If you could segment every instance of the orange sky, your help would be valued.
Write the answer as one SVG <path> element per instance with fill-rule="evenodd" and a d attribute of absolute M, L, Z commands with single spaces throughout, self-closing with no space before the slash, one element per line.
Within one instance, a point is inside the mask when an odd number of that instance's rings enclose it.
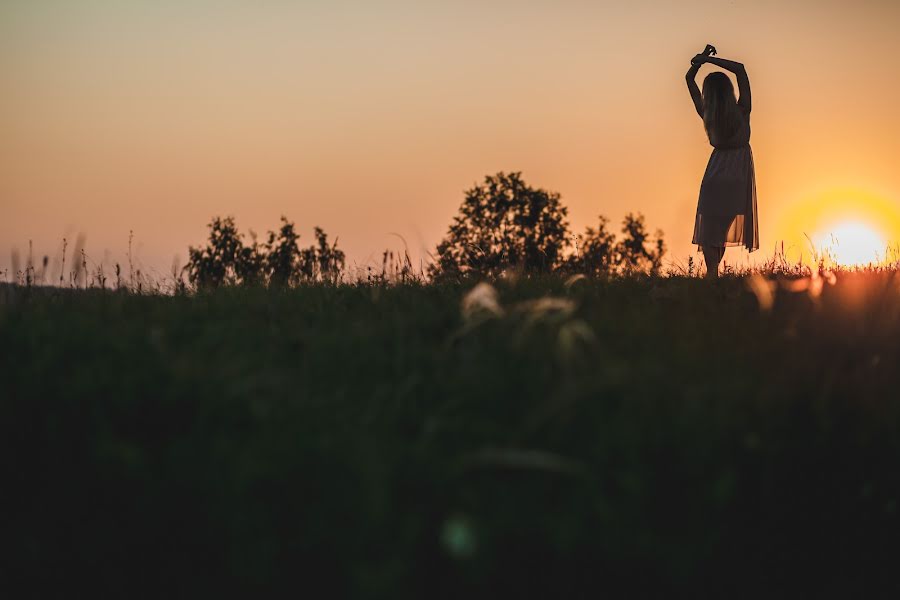
<path fill-rule="evenodd" d="M 307 244 L 314 224 L 339 237 L 352 266 L 378 262 L 382 249 L 402 246 L 392 232 L 406 237 L 415 258 L 438 243 L 469 186 L 497 170 L 522 170 L 527 182 L 560 192 L 577 232 L 602 213 L 617 221 L 628 211 L 644 211 L 651 227 L 664 228 L 674 261 L 688 257 L 698 188 L 710 149 L 682 81 L 691 56 L 710 42 L 726 57 L 746 63 L 754 90 L 753 147 L 757 166 L 762 257 L 782 238 L 790 244 L 846 215 L 872 223 L 889 239 L 900 239 L 900 82 L 894 62 L 900 54 L 900 3 L 888 1 L 639 1 L 608 3 L 568 0 L 532 2 L 234 1 L 4 0 L 0 8 L 0 269 L 10 266 L 10 249 L 25 253 L 31 239 L 37 256 L 58 253 L 61 237 L 87 234 L 87 253 L 95 260 L 124 261 L 129 231 L 134 230 L 136 259 L 147 271 L 168 272 L 175 256 L 184 261 L 188 245 L 202 242 L 211 215 L 235 215 L 242 229 L 275 229 L 281 213 L 296 221 Z M 740 260 L 740 250 L 730 250 L 725 260 Z"/>

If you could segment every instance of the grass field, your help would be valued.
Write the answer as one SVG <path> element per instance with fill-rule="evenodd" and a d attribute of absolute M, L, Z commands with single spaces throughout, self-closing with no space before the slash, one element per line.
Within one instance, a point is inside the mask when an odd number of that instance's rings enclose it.
<path fill-rule="evenodd" d="M 26 597 L 83 589 L 117 597 L 208 596 L 292 591 L 294 597 L 443 598 L 516 596 L 571 597 L 899 597 L 900 579 L 900 277 L 884 272 L 841 275 L 818 294 L 758 279 L 726 278 L 716 283 L 685 277 L 568 281 L 545 278 L 498 282 L 495 288 L 437 284 L 312 286 L 289 290 L 233 289 L 183 296 L 13 288 L 0 289 L 0 422 L 3 444 L 3 585 Z"/>

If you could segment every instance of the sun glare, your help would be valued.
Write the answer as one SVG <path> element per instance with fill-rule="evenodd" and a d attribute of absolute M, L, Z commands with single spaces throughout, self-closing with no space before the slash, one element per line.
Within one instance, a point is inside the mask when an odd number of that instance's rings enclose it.
<path fill-rule="evenodd" d="M 885 259 L 886 240 L 876 229 L 860 221 L 847 221 L 838 224 L 814 236 L 812 240 L 818 252 L 827 255 L 830 259 L 843 266 L 857 266 L 880 262 Z"/>
<path fill-rule="evenodd" d="M 883 192 L 876 192 L 862 188 L 829 186 L 806 194 L 802 197 L 786 203 L 777 218 L 777 225 L 774 229 L 777 243 L 775 252 L 782 251 L 789 262 L 798 260 L 809 266 L 823 259 L 827 264 L 851 267 L 897 261 L 900 250 L 900 201 Z"/>

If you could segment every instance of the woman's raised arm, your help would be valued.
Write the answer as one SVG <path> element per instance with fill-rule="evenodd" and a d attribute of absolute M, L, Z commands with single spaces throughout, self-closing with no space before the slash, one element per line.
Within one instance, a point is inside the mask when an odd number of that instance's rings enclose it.
<path fill-rule="evenodd" d="M 692 64 L 698 67 L 705 62 L 712 64 L 735 74 L 738 84 L 739 96 L 738 103 L 743 109 L 749 113 L 752 107 L 750 85 L 748 76 L 745 68 L 743 64 L 738 62 L 719 58 L 711 56 L 698 55 L 692 60 Z"/>
<path fill-rule="evenodd" d="M 703 115 L 703 111 L 702 94 L 696 82 L 696 76 L 700 68 L 700 64 L 694 64 L 692 61 L 692 64 L 686 75 L 686 82 L 697 113 L 702 119 Z"/>

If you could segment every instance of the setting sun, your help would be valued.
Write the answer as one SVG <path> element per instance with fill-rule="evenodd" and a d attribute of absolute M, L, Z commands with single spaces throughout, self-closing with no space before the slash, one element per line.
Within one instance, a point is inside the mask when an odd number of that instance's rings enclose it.
<path fill-rule="evenodd" d="M 847 266 L 864 265 L 872 263 L 877 263 L 884 259 L 887 243 L 883 236 L 872 227 L 863 222 L 855 221 L 844 221 L 831 228 L 814 235 L 812 240 L 818 253 L 825 255 L 839 265 Z"/>
<path fill-rule="evenodd" d="M 789 208 L 782 213 L 779 225 L 775 228 L 777 237 L 785 242 L 785 252 L 789 260 L 801 260 L 808 264 L 822 258 L 828 262 L 843 266 L 855 266 L 881 262 L 890 258 L 888 248 L 893 246 L 900 237 L 900 210 L 890 195 L 852 187 L 833 187 L 808 194 L 803 200 L 792 202 Z"/>

